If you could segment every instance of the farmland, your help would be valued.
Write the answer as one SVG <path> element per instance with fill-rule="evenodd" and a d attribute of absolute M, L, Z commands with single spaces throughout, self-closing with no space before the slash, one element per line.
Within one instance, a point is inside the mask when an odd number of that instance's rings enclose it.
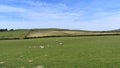
<path fill-rule="evenodd" d="M 30 30 L 17 30 L 13 31 L 8 31 L 0 32 L 0 39 L 2 40 L 7 39 L 5 40 L 10 39 L 21 39 L 25 37 L 29 31 Z"/>
<path fill-rule="evenodd" d="M 110 36 L 117 35 L 119 36 L 120 35 L 120 31 L 91 31 L 77 30 L 62 29 L 53 28 L 49 28 L 47 29 L 22 29 L 11 31 L 0 31 L 0 40 L 4 40 L 17 39 L 25 39 L 38 38 L 53 37 L 74 37 L 89 36 L 105 36 L 112 35 Z"/>
<path fill-rule="evenodd" d="M 65 37 L 47 38 L 28 39 L 14 40 L 0 40 L 0 68 L 119 68 L 120 66 L 120 44 L 119 39 L 120 41 L 120 36 L 87 36 L 85 37 Z M 63 44 L 60 44 L 61 43 Z"/>

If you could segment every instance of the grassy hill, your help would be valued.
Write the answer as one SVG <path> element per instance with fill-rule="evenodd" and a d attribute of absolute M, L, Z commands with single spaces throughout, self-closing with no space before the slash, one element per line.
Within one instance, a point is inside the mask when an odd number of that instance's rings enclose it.
<path fill-rule="evenodd" d="M 110 35 L 120 35 L 120 32 L 116 31 L 112 32 L 114 31 L 89 31 L 79 30 L 75 30 L 61 29 L 34 29 L 30 31 L 30 33 L 25 37 L 30 38 L 43 37 L 63 37 L 76 36 L 97 36 Z"/>
<path fill-rule="evenodd" d="M 0 32 L 0 39 L 22 39 L 28 34 L 29 30 L 15 30 L 13 31 L 6 31 Z"/>
<path fill-rule="evenodd" d="M 98 35 L 96 36 L 107 35 L 120 35 L 120 32 L 118 31 L 91 31 L 77 30 L 62 29 L 52 28 L 48 28 L 50 29 L 35 29 L 23 30 L 25 29 L 10 31 L 4 31 L 0 32 L 0 39 L 23 39 L 27 38 L 25 39 L 30 38 L 34 38 L 49 37 L 69 37 L 74 36 L 72 37 L 79 36 L 94 36 Z"/>
<path fill-rule="evenodd" d="M 61 29 L 34 29 L 32 30 L 31 30 L 27 37 L 55 37 L 68 36 L 79 35 L 85 32 L 81 31 L 77 31 L 73 30 Z"/>

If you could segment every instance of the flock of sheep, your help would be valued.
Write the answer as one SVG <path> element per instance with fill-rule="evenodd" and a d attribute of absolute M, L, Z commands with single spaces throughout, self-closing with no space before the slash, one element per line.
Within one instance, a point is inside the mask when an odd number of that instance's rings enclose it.
<path fill-rule="evenodd" d="M 42 49 L 50 47 L 50 45 L 48 43 L 47 45 L 43 45 L 35 46 L 29 46 L 27 45 L 24 47 L 29 48 L 41 48 Z M 55 40 L 55 42 L 56 42 L 58 46 L 63 46 L 63 43 L 61 41 Z"/>

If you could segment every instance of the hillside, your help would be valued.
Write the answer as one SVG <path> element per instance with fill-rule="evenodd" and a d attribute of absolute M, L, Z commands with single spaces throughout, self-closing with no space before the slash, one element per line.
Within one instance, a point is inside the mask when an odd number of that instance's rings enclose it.
<path fill-rule="evenodd" d="M 63 37 L 67 36 L 65 37 L 72 36 L 94 36 L 99 35 L 97 36 L 106 35 L 119 35 L 120 33 L 120 32 L 116 31 L 112 32 L 114 31 L 90 31 L 80 30 L 76 30 L 62 29 L 56 29 L 50 28 L 52 29 L 32 29 L 28 35 L 25 37 L 29 38 L 33 38 L 34 36 L 34 38 L 39 37 L 61 37 L 65 36 Z"/>
<path fill-rule="evenodd" d="M 48 28 L 50 29 L 36 29 L 24 30 L 20 30 L 8 31 L 4 31 L 0 32 L 0 39 L 23 39 L 34 38 L 49 37 L 69 37 L 74 36 L 72 37 L 79 36 L 94 36 L 98 35 L 96 36 L 107 35 L 119 35 L 120 33 L 119 31 L 114 31 L 116 30 L 112 31 L 91 31 L 77 30 L 62 29 L 52 28 Z"/>
<path fill-rule="evenodd" d="M 8 39 L 22 39 L 28 34 L 29 30 L 15 30 L 13 31 L 6 31 L 0 32 L 0 38 L 1 40 Z"/>
<path fill-rule="evenodd" d="M 53 37 L 66 36 L 72 36 L 85 34 L 87 32 L 81 31 L 72 30 L 62 29 L 34 29 L 32 30 L 31 30 L 27 37 L 49 37 L 49 36 Z"/>

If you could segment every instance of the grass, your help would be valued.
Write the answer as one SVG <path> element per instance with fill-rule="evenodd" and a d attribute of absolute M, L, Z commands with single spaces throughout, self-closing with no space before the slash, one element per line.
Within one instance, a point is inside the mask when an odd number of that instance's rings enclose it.
<path fill-rule="evenodd" d="M 0 39 L 17 39 L 24 38 L 29 31 L 30 30 L 17 30 L 13 31 L 8 31 L 0 32 Z"/>
<path fill-rule="evenodd" d="M 36 39 L 18 40 L 1 40 L 0 43 L 0 68 L 36 68 L 36 66 L 42 66 L 45 68 L 119 68 L 120 66 L 120 44 L 119 39 L 120 41 L 120 36 L 92 36 L 90 37 L 71 37 L 53 38 L 44 38 Z M 41 48 L 41 46 L 43 46 L 46 48 Z M 58 43 L 63 43 L 62 45 Z"/>

